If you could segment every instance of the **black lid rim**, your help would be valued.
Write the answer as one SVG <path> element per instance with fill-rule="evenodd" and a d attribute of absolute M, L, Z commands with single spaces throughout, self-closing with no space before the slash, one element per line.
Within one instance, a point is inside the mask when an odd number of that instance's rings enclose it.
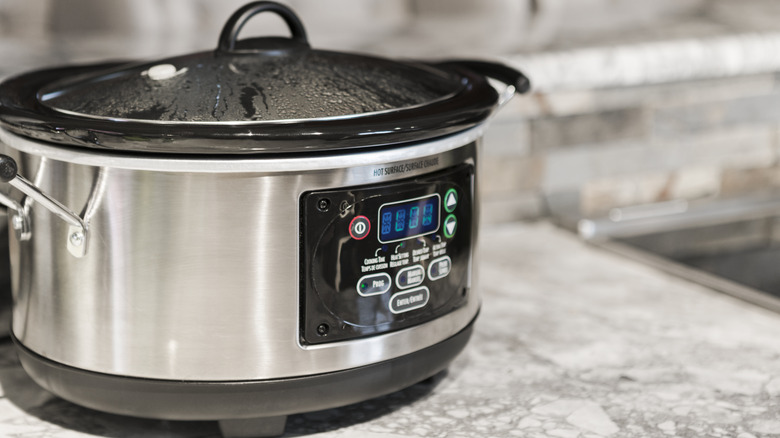
<path fill-rule="evenodd" d="M 245 122 L 154 122 L 97 118 L 65 113 L 50 108 L 40 102 L 39 91 L 54 81 L 118 67 L 123 63 L 115 62 L 39 70 L 8 79 L 0 85 L 0 127 L 29 138 L 70 146 L 132 152 L 178 154 L 256 154 L 316 152 L 400 145 L 447 135 L 473 127 L 487 119 L 498 103 L 498 94 L 484 77 L 469 70 L 447 66 L 447 72 L 460 76 L 464 85 L 461 91 L 424 105 L 350 116 L 313 119 Z"/>

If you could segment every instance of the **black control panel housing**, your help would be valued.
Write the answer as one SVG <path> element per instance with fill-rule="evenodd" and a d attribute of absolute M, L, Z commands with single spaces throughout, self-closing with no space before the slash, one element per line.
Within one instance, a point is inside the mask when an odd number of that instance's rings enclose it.
<path fill-rule="evenodd" d="M 301 232 L 300 336 L 302 344 L 317 344 L 365 337 L 402 329 L 432 320 L 464 305 L 469 298 L 470 272 L 472 245 L 472 218 L 474 214 L 474 166 L 463 164 L 439 172 L 391 183 L 308 192 L 301 196 L 300 228 Z"/>

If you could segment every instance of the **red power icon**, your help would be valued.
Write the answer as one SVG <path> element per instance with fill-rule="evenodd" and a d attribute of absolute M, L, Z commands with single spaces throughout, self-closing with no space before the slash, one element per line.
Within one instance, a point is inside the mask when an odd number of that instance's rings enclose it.
<path fill-rule="evenodd" d="M 369 219 L 365 216 L 358 216 L 353 218 L 349 225 L 349 232 L 352 238 L 357 240 L 361 240 L 365 238 L 369 233 L 371 228 Z"/>

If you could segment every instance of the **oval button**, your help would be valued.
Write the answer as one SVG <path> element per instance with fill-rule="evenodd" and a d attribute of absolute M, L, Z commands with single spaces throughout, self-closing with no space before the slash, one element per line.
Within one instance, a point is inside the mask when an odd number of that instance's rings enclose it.
<path fill-rule="evenodd" d="M 386 273 L 381 273 L 377 274 L 372 274 L 361 277 L 357 284 L 356 288 L 359 295 L 364 296 L 380 295 L 389 291 L 392 281 L 390 275 Z"/>
<path fill-rule="evenodd" d="M 393 295 L 390 300 L 389 306 L 392 313 L 397 314 L 406 312 L 424 307 L 428 303 L 430 295 L 428 288 L 424 286 L 422 287 L 403 292 L 399 292 Z"/>
<path fill-rule="evenodd" d="M 419 265 L 412 266 L 402 269 L 396 274 L 396 283 L 399 289 L 405 289 L 419 285 L 425 280 L 425 271 L 423 267 Z"/>
<path fill-rule="evenodd" d="M 450 272 L 451 268 L 451 260 L 449 256 L 444 256 L 432 260 L 428 268 L 428 275 L 429 279 L 434 281 L 447 276 Z"/>

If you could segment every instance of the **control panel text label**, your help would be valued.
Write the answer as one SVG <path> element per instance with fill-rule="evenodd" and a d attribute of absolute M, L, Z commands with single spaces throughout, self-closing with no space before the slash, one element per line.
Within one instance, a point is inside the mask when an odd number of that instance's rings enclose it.
<path fill-rule="evenodd" d="M 375 168 L 373 172 L 374 177 L 386 176 L 395 174 L 404 173 L 436 166 L 439 166 L 439 157 L 433 157 L 433 158 L 422 160 L 391 166 Z"/>

